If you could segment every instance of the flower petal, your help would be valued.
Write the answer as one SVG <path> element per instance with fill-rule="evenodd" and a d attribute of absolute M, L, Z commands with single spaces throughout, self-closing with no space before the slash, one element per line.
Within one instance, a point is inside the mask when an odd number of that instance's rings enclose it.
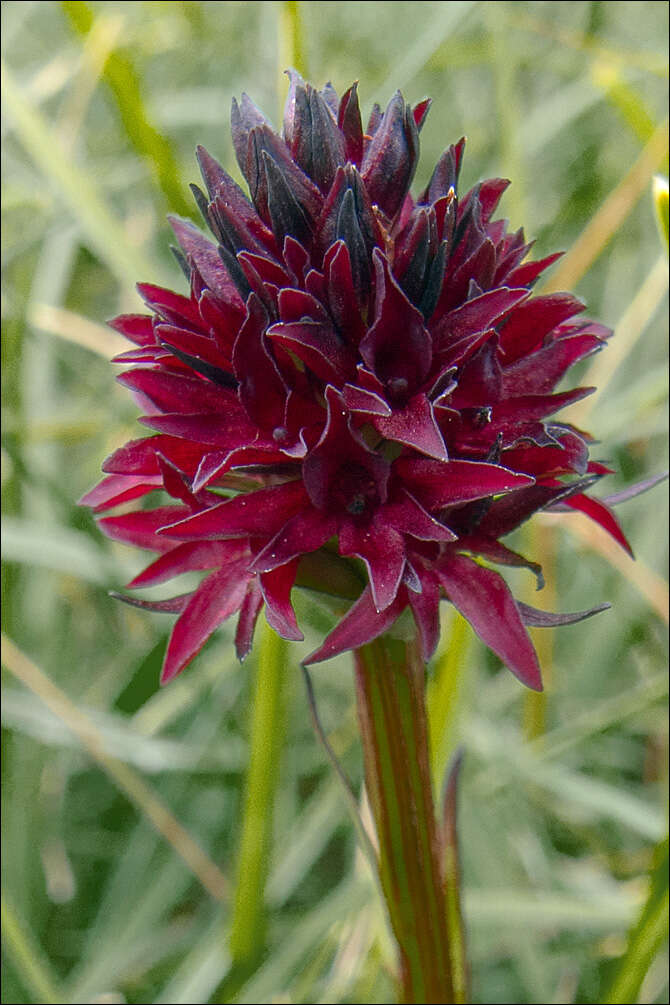
<path fill-rule="evenodd" d="M 359 524 L 352 520 L 345 521 L 340 528 L 339 537 L 339 550 L 341 555 L 346 556 L 354 555 L 362 559 L 368 570 L 374 603 L 378 610 L 382 611 L 392 603 L 396 596 L 402 579 L 406 556 L 403 536 L 380 518 L 370 523 Z"/>
<path fill-rule="evenodd" d="M 201 649 L 217 627 L 241 607 L 246 595 L 248 579 L 247 561 L 239 561 L 218 570 L 206 577 L 192 596 L 174 626 L 170 637 L 161 675 L 161 683 L 165 684 L 183 670 Z"/>
<path fill-rule="evenodd" d="M 301 641 L 305 638 L 297 623 L 295 614 L 291 601 L 291 591 L 295 582 L 299 562 L 298 558 L 275 569 L 261 574 L 260 579 L 260 586 L 266 606 L 266 617 L 269 625 L 283 638 L 294 641 Z"/>
<path fill-rule="evenodd" d="M 438 564 L 436 572 L 451 602 L 469 622 L 482 640 L 508 667 L 521 681 L 533 690 L 542 691 L 541 676 L 536 654 L 513 597 L 502 577 L 492 570 L 483 567 L 465 556 L 453 555 Z"/>
<path fill-rule="evenodd" d="M 545 627 L 552 628 L 577 623 L 587 619 L 605 610 L 611 609 L 611 604 L 603 603 L 584 611 L 568 613 L 558 613 L 542 611 L 517 600 L 516 604 L 524 624 L 531 627 Z"/>
<path fill-rule="evenodd" d="M 185 540 L 216 540 L 261 535 L 266 538 L 277 533 L 281 527 L 305 505 L 307 496 L 301 481 L 297 480 L 247 493 L 242 493 L 204 510 L 166 528 L 164 532 L 170 537 Z"/>
<path fill-rule="evenodd" d="M 259 554 L 254 562 L 252 567 L 254 571 L 264 572 L 272 570 L 303 554 L 318 550 L 337 530 L 337 521 L 335 517 L 326 515 L 315 508 L 311 507 L 305 509 L 288 521 L 285 525 Z"/>
<path fill-rule="evenodd" d="M 404 598 L 399 597 L 383 611 L 379 612 L 374 603 L 370 586 L 367 586 L 359 598 L 352 606 L 344 617 L 327 637 L 323 643 L 303 661 L 304 666 L 326 660 L 350 649 L 355 649 L 372 641 L 390 628 L 406 605 Z"/>
<path fill-rule="evenodd" d="M 448 456 L 442 435 L 437 424 L 431 403 L 426 395 L 422 393 L 412 398 L 404 407 L 393 411 L 390 416 L 375 414 L 373 420 L 374 426 L 383 437 L 409 446 L 430 457 L 447 462 Z"/>
<path fill-rule="evenodd" d="M 498 465 L 481 462 L 455 460 L 443 463 L 429 459 L 417 458 L 399 458 L 394 465 L 394 470 L 407 481 L 423 505 L 429 510 L 433 510 L 499 494 L 518 490 L 533 484 L 534 478 L 516 473 Z"/>
<path fill-rule="evenodd" d="M 246 594 L 241 606 L 236 628 L 235 639 L 236 656 L 242 663 L 251 650 L 256 622 L 263 605 L 263 598 L 257 582 L 254 578 L 248 585 Z"/>
<path fill-rule="evenodd" d="M 128 590 L 157 585 L 188 571 L 212 569 L 242 557 L 248 550 L 247 542 L 231 541 L 222 542 L 198 541 L 197 542 L 178 545 L 161 556 L 127 584 Z"/>

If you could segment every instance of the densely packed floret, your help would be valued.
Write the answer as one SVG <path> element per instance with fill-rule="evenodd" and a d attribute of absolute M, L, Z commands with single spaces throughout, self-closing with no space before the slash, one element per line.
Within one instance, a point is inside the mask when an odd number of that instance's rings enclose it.
<path fill-rule="evenodd" d="M 525 625 L 562 622 L 514 600 L 504 580 L 490 565 L 528 566 L 541 579 L 539 567 L 508 548 L 501 540 L 540 509 L 568 507 L 585 511 L 628 547 L 610 509 L 585 493 L 609 469 L 589 459 L 587 435 L 553 416 L 594 389 L 555 390 L 570 366 L 601 348 L 611 331 L 580 316 L 584 305 L 569 293 L 532 296 L 533 283 L 558 256 L 524 263 L 530 244 L 492 216 L 508 182 L 491 179 L 458 196 L 464 139 L 441 155 L 428 186 L 415 200 L 410 193 L 428 101 L 411 108 L 397 92 L 384 112 L 376 105 L 364 131 L 355 84 L 339 99 L 330 84 L 319 92 L 293 73 L 281 137 L 246 95 L 232 109 L 233 145 L 252 200 L 202 147 L 197 152 L 206 190 L 192 189 L 215 242 L 183 219 L 170 220 L 181 249 L 176 253 L 191 288 L 187 296 L 147 284 L 138 287 L 151 314 L 121 316 L 111 323 L 137 346 L 115 360 L 132 366 L 119 377 L 146 410 L 140 421 L 153 432 L 120 448 L 104 462 L 105 479 L 82 501 L 99 512 L 162 491 L 171 501 L 100 519 L 107 535 L 160 554 L 128 587 L 149 587 L 189 570 L 209 571 L 196 591 L 144 607 L 178 613 L 165 659 L 163 681 L 181 671 L 220 623 L 239 610 L 235 645 L 241 659 L 250 649 L 255 622 L 263 606 L 270 625 L 286 639 L 302 639 L 290 595 L 308 560 L 314 582 L 315 554 L 324 556 L 323 590 L 336 554 L 363 573 L 360 596 L 315 653 L 312 662 L 363 644 L 387 630 L 407 607 L 414 617 L 426 660 L 438 644 L 440 597 L 448 599 L 519 678 L 533 688 L 542 687 L 537 659 Z"/>

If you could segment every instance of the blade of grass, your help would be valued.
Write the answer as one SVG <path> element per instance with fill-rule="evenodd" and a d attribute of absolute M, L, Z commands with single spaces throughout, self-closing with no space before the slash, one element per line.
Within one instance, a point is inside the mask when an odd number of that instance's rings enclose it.
<path fill-rule="evenodd" d="M 443 614 L 442 637 L 447 640 L 437 657 L 433 671 L 428 680 L 426 700 L 429 727 L 431 760 L 431 772 L 436 790 L 440 790 L 448 765 L 456 748 L 457 727 L 462 709 L 462 701 L 469 668 L 469 654 L 472 638 L 468 622 L 456 611 Z"/>
<path fill-rule="evenodd" d="M 59 123 L 59 130 L 64 146 L 69 150 L 74 151 L 77 139 L 85 119 L 87 109 L 99 83 L 106 62 L 125 26 L 124 18 L 116 13 L 111 15 L 102 13 L 96 20 L 83 45 L 78 70 L 65 97 Z"/>
<path fill-rule="evenodd" d="M 578 424 L 583 424 L 601 400 L 606 400 L 605 389 L 621 365 L 631 358 L 632 352 L 662 303 L 668 289 L 668 268 L 666 255 L 661 255 L 644 281 L 615 326 L 615 338 L 608 343 L 606 350 L 596 355 L 583 376 L 584 386 L 596 386 L 599 393 L 574 405 L 571 411 L 571 420 Z"/>
<path fill-rule="evenodd" d="M 638 921 L 629 934 L 626 951 L 602 1000 L 607 1005 L 625 1005 L 630 1002 L 637 1002 L 645 978 L 654 959 L 668 939 L 668 909 L 669 905 L 668 882 L 668 840 L 666 837 L 656 848 L 654 856 L 655 864 L 651 874 L 649 894 Z"/>
<path fill-rule="evenodd" d="M 667 77 L 668 73 L 667 61 L 655 53 L 639 50 L 616 48 L 604 45 L 597 38 L 585 32 L 579 32 L 563 27 L 554 19 L 546 21 L 527 12 L 519 13 L 520 7 L 516 4 L 513 12 L 508 8 L 507 19 L 509 24 L 519 29 L 543 36 L 575 50 L 592 54 L 605 58 L 611 62 L 631 67 L 637 67 L 660 77 Z"/>
<path fill-rule="evenodd" d="M 653 177 L 667 158 L 668 136 L 668 125 L 667 120 L 658 126 L 637 159 L 621 180 L 610 193 L 557 267 L 550 280 L 541 288 L 545 293 L 574 288 L 604 250 L 611 239 L 647 189 Z"/>
<path fill-rule="evenodd" d="M 18 916 L 3 894 L 1 900 L 1 916 L 2 938 L 8 953 L 27 988 L 34 993 L 34 1001 L 50 1005 L 64 1005 L 66 998 L 58 991 L 58 983 L 43 952 L 38 948 L 32 935 Z"/>
<path fill-rule="evenodd" d="M 596 85 L 604 91 L 608 101 L 612 105 L 642 143 L 646 144 L 652 137 L 655 127 L 655 123 L 641 97 L 622 75 L 620 66 L 604 61 L 596 61 L 592 67 L 592 76 Z"/>
<path fill-rule="evenodd" d="M 453 0 L 447 4 L 441 4 L 435 11 L 430 20 L 430 27 L 413 41 L 409 41 L 403 36 L 402 47 L 403 55 L 398 59 L 391 57 L 392 71 L 372 96 L 371 103 L 388 101 L 392 93 L 397 89 L 406 87 L 423 68 L 440 46 L 447 35 L 453 33 L 462 20 L 477 4 L 471 0 Z"/>
<path fill-rule="evenodd" d="M 46 333 L 76 344 L 108 360 L 128 348 L 126 340 L 109 329 L 89 320 L 74 312 L 61 307 L 41 303 L 32 305 L 28 318 L 30 324 Z"/>
<path fill-rule="evenodd" d="M 148 774 L 168 772 L 208 773 L 214 771 L 235 772 L 241 770 L 243 763 L 242 744 L 228 741 L 224 744 L 206 746 L 168 738 L 143 736 L 121 715 L 82 707 L 83 712 L 96 728 L 106 753 L 117 760 L 125 762 Z M 40 743 L 55 747 L 79 747 L 77 740 L 64 722 L 46 707 L 35 703 L 32 695 L 13 687 L 3 687 L 2 692 L 2 723 L 4 727 L 25 733 Z"/>
<path fill-rule="evenodd" d="M 191 217 L 195 216 L 193 205 L 183 194 L 177 163 L 170 142 L 156 130 L 150 121 L 143 99 L 140 78 L 128 53 L 120 49 L 115 49 L 106 56 L 101 72 L 114 97 L 123 126 L 130 142 L 137 152 L 147 163 L 171 211 Z M 61 6 L 74 32 L 83 38 L 89 37 L 95 29 L 96 20 L 90 6 L 82 0 L 75 2 L 63 0 Z"/>
<path fill-rule="evenodd" d="M 348 919 L 360 912 L 369 899 L 368 885 L 345 879 L 341 884 L 291 925 L 287 935 L 275 951 L 242 989 L 234 1000 L 241 1005 L 249 1005 L 274 999 L 279 989 L 284 989 L 302 961 L 310 954 L 315 952 L 334 923 L 346 924 Z"/>
<path fill-rule="evenodd" d="M 579 543 L 600 555 L 622 574 L 627 580 L 633 584 L 652 610 L 658 615 L 665 624 L 669 624 L 670 610 L 669 588 L 666 580 L 638 558 L 634 561 L 621 548 L 600 526 L 576 513 L 560 514 L 561 528 L 577 539 Z M 537 518 L 543 521 L 550 521 L 557 518 L 540 513 Z"/>
<path fill-rule="evenodd" d="M 218 900 L 225 900 L 229 891 L 226 878 L 150 786 L 126 764 L 106 754 L 99 732 L 87 716 L 29 659 L 7 638 L 2 635 L 2 661 L 8 670 L 62 720 L 80 741 L 82 745 L 118 787 L 153 825 L 183 860 L 211 896 Z"/>
<path fill-rule="evenodd" d="M 62 198 L 81 227 L 84 236 L 91 248 L 107 265 L 123 286 L 132 287 L 139 277 L 160 280 L 160 272 L 129 240 L 122 227 L 109 211 L 89 175 L 72 161 L 71 157 L 66 155 L 59 140 L 41 112 L 27 101 L 10 70 L 2 64 L 2 97 L 20 142 L 37 167 Z"/>

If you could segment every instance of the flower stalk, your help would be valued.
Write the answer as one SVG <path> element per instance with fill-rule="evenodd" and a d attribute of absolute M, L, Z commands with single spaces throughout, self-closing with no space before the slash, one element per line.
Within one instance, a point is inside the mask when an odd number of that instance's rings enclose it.
<path fill-rule="evenodd" d="M 378 840 L 380 880 L 399 953 L 400 1002 L 464 1002 L 462 981 L 456 989 L 452 973 L 451 950 L 448 930 L 443 841 L 437 824 L 431 783 L 425 699 L 425 665 L 416 641 L 403 641 L 384 635 L 354 653 L 356 689 L 364 756 L 365 780 Z M 455 945 L 463 941 L 460 931 Z"/>
<path fill-rule="evenodd" d="M 265 922 L 264 896 L 274 815 L 274 808 L 283 738 L 285 695 L 286 643 L 269 626 L 265 626 L 258 652 L 252 708 L 252 717 L 249 741 L 249 759 L 238 860 L 236 885 L 229 943 L 232 960 L 243 968 L 254 962 L 263 949 Z"/>

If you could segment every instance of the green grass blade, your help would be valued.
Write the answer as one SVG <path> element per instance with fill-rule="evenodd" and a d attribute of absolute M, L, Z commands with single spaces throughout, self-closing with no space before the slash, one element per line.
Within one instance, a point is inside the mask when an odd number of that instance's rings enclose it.
<path fill-rule="evenodd" d="M 195 216 L 194 207 L 191 201 L 186 199 L 183 192 L 176 159 L 170 141 L 158 132 L 150 121 L 143 98 L 140 78 L 128 53 L 117 48 L 107 56 L 101 75 L 113 94 L 123 126 L 131 144 L 137 152 L 148 164 L 170 210 L 181 215 Z M 85 39 L 94 25 L 94 13 L 86 2 L 71 2 L 64 0 L 61 5 L 75 33 Z"/>
<path fill-rule="evenodd" d="M 111 214 L 89 175 L 74 163 L 63 151 L 58 138 L 42 114 L 23 94 L 11 71 L 2 64 L 2 98 L 19 140 L 35 165 L 65 202 L 80 226 L 85 240 L 91 248 L 110 269 L 122 285 L 130 287 L 140 278 L 148 279 L 159 278 L 156 267 L 133 246 L 116 218 Z"/>
<path fill-rule="evenodd" d="M 622 1005 L 638 1001 L 644 979 L 657 953 L 668 940 L 668 838 L 657 845 L 654 857 L 655 864 L 651 874 L 651 885 L 649 895 L 638 921 L 630 933 L 625 953 L 620 962 L 611 984 L 602 1000 L 609 1005 Z"/>
<path fill-rule="evenodd" d="M 59 1005 L 67 1000 L 58 992 L 56 978 L 52 973 L 47 959 L 38 948 L 29 932 L 3 894 L 1 904 L 2 938 L 6 948 L 18 972 L 28 988 L 34 993 L 34 1001 L 45 1003 L 45 1005 Z"/>

